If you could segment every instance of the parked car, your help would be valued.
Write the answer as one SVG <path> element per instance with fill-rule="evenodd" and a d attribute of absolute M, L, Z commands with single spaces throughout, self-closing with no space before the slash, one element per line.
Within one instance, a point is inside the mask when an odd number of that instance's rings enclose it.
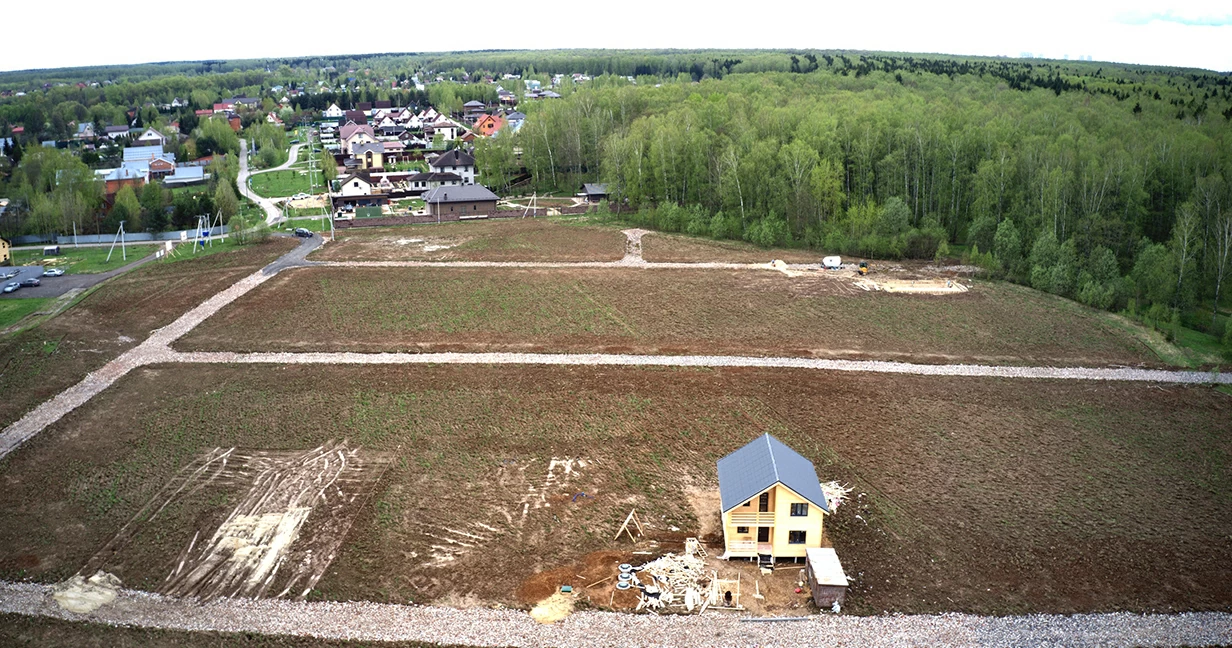
<path fill-rule="evenodd" d="M 19 274 L 19 271 L 15 270 L 7 271 L 0 273 L 0 278 L 5 279 L 9 279 L 15 277 Z"/>
<path fill-rule="evenodd" d="M 63 276 L 65 273 L 63 269 L 57 268 L 50 268 L 45 270 L 43 274 L 44 277 L 56 277 Z"/>
<path fill-rule="evenodd" d="M 306 199 L 311 197 L 309 194 L 300 192 L 296 194 L 291 197 L 292 200 L 299 200 Z"/>
<path fill-rule="evenodd" d="M 17 291 L 21 286 L 20 282 L 12 281 L 4 285 L 3 290 L 4 293 L 11 293 Z"/>
<path fill-rule="evenodd" d="M 305 228 L 296 228 L 294 231 L 294 235 L 298 237 L 309 238 L 313 237 L 313 232 Z"/>
<path fill-rule="evenodd" d="M 36 287 L 40 285 L 40 280 L 37 278 L 31 277 L 23 280 L 19 283 L 23 287 Z"/>

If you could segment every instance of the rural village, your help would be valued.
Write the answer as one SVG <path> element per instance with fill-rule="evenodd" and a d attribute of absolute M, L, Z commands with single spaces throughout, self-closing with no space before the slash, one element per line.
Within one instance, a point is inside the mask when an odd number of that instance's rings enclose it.
<path fill-rule="evenodd" d="M 586 92 L 669 92 L 672 74 L 596 74 L 588 67 L 452 73 L 443 65 L 381 76 L 364 67 L 307 66 L 328 81 L 261 83 L 260 92 L 211 95 L 196 87 L 128 103 L 109 121 L 85 109 L 36 133 L 0 114 L 0 160 L 13 189 L 0 200 L 3 334 L 0 419 L 0 612 L 17 645 L 74 645 L 84 627 L 106 645 L 236 640 L 239 635 L 427 645 L 763 646 L 862 645 L 1220 645 L 1232 642 L 1231 386 L 1215 327 L 1231 327 L 1221 288 L 1186 288 L 1183 256 L 1161 280 L 1092 269 L 1109 249 L 1095 246 L 1088 260 L 1041 233 L 1039 245 L 995 222 L 982 249 L 967 226 L 963 245 L 913 213 L 911 187 L 880 204 L 855 200 L 859 174 L 830 172 L 819 158 L 802 172 L 792 153 L 712 156 L 720 210 L 705 213 L 685 198 L 700 190 L 667 170 L 703 164 L 680 151 L 721 105 L 695 88 L 731 73 L 741 60 L 716 58 L 680 73 L 684 131 L 640 148 L 630 133 L 595 146 L 620 164 L 582 159 L 590 133 L 554 110 L 614 120 Z M 751 178 L 785 195 L 782 205 L 874 234 L 826 237 L 772 208 L 758 221 Z M 0 84 L 0 107 L 52 92 L 107 95 L 123 83 L 89 79 L 20 91 Z M 1177 284 L 1174 311 L 1143 298 L 1147 284 Z M 824 73 L 817 56 L 791 56 L 791 74 Z M 839 179 L 851 196 L 845 221 L 830 213 Z M 649 209 L 635 191 L 666 191 Z"/>

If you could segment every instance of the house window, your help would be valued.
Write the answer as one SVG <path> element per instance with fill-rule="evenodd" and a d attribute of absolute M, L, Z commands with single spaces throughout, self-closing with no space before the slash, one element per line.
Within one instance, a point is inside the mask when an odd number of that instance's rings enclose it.
<path fill-rule="evenodd" d="M 751 505 L 751 501 L 747 501 L 741 506 L 746 507 L 750 507 Z"/>
<path fill-rule="evenodd" d="M 801 531 L 788 531 L 788 544 L 805 544 L 806 540 L 806 531 L 799 530 Z"/>
<path fill-rule="evenodd" d="M 792 503 L 790 507 L 790 515 L 794 517 L 808 517 L 808 503 Z"/>
<path fill-rule="evenodd" d="M 749 527 L 747 526 L 737 526 L 736 533 L 739 534 L 748 534 L 749 532 Z"/>
<path fill-rule="evenodd" d="M 759 497 L 759 512 L 768 512 L 769 500 L 769 492 L 764 492 Z"/>

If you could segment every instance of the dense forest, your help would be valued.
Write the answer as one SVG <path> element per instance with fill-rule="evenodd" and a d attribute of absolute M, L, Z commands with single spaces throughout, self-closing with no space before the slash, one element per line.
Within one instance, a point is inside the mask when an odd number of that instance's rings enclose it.
<path fill-rule="evenodd" d="M 0 73 L 0 139 L 25 126 L 17 146 L 29 151 L 39 137 L 65 137 L 73 123 L 89 119 L 97 124 L 178 122 L 192 154 L 214 141 L 191 112 L 233 94 L 262 97 L 265 109 L 280 108 L 291 122 L 313 118 L 325 106 L 383 99 L 418 107 L 430 104 L 450 113 L 472 98 L 494 102 L 498 83 L 520 95 L 530 78 L 555 87 L 562 99 L 521 102 L 528 121 L 518 133 L 475 142 L 484 182 L 497 191 L 574 192 L 582 182 L 606 181 L 620 217 L 661 229 L 879 258 L 961 259 L 994 274 L 1103 308 L 1143 315 L 1174 330 L 1179 321 L 1219 336 L 1225 328 L 1217 303 L 1226 301 L 1232 260 L 1232 75 L 1201 70 L 1101 63 L 835 51 L 597 51 L 575 50 L 381 55 L 183 63 Z M 47 153 L 39 172 L 7 150 L 0 158 L 0 192 L 13 197 L 41 177 L 45 198 L 26 201 L 26 215 L 84 213 L 93 206 L 52 192 L 53 178 L 85 177 L 72 161 Z M 179 110 L 164 110 L 173 97 L 187 102 Z"/>

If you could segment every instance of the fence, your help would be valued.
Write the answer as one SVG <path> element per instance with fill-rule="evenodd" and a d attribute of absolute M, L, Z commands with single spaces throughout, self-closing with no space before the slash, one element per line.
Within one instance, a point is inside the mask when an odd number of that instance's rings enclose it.
<path fill-rule="evenodd" d="M 80 234 L 75 237 L 71 234 L 65 235 L 48 234 L 42 235 L 26 235 L 14 237 L 10 242 L 13 246 L 52 244 L 67 246 L 75 243 L 84 244 L 110 243 L 116 239 L 115 232 L 107 234 Z M 197 229 L 155 233 L 140 232 L 132 233 L 126 232 L 124 238 L 126 242 L 131 243 L 173 240 L 181 240 L 181 233 L 185 233 L 188 240 L 197 237 Z M 212 236 L 219 236 L 226 233 L 230 230 L 229 226 L 225 225 L 212 228 L 209 233 Z"/>

